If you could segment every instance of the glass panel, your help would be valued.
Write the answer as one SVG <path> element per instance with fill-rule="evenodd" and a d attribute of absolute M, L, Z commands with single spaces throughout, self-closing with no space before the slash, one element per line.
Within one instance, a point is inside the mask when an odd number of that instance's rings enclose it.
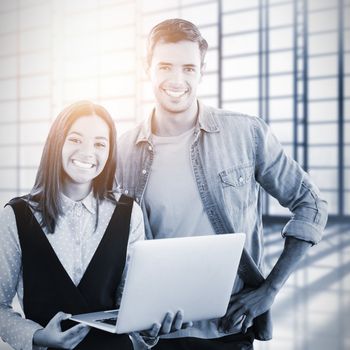
<path fill-rule="evenodd" d="M 258 36 L 257 32 L 252 34 L 236 35 L 223 38 L 223 56 L 232 55 L 238 55 L 250 53 L 258 53 Z"/>
<path fill-rule="evenodd" d="M 223 21 L 223 31 L 226 33 L 235 33 L 254 30 L 259 30 L 259 12 L 255 10 L 253 11 L 247 11 L 235 13 L 224 16 Z"/>
<path fill-rule="evenodd" d="M 1 146 L 0 149 L 0 156 L 1 164 L 0 168 L 3 167 L 15 167 L 17 164 L 17 150 L 15 146 Z"/>
<path fill-rule="evenodd" d="M 291 25 L 293 24 L 293 4 L 283 4 L 281 5 L 277 5 L 269 8 L 269 23 L 270 27 L 280 26 Z"/>
<path fill-rule="evenodd" d="M 0 145 L 6 145 L 4 146 L 12 145 L 16 144 L 17 140 L 17 128 L 16 124 L 14 124 L 10 123 L 12 124 L 7 124 L 1 125 L 0 132 Z"/>
<path fill-rule="evenodd" d="M 36 76 L 28 78 L 21 78 L 20 81 L 20 97 L 22 98 L 41 97 L 47 97 L 50 92 L 51 85 L 50 84 L 50 77 L 47 75 L 44 75 L 40 76 Z"/>
<path fill-rule="evenodd" d="M 17 74 L 18 70 L 17 69 L 17 61 L 18 61 L 16 56 L 4 57 L 0 57 L 0 79 L 9 78 L 15 78 Z"/>
<path fill-rule="evenodd" d="M 232 59 L 228 59 L 224 60 L 223 65 L 223 75 L 225 78 L 234 77 L 254 76 L 258 76 L 259 72 L 259 56 L 248 56 L 246 57 L 241 57 Z"/>
<path fill-rule="evenodd" d="M 20 188 L 28 193 L 34 184 L 37 171 L 37 169 L 21 169 L 20 172 Z"/>
<path fill-rule="evenodd" d="M 22 144 L 25 143 L 29 143 L 40 144 L 44 143 L 47 137 L 49 130 L 49 128 L 51 123 L 47 122 L 29 123 L 24 123 L 24 122 L 20 124 L 20 141 Z"/>
<path fill-rule="evenodd" d="M 278 119 L 292 119 L 293 117 L 293 99 L 281 99 L 273 98 L 269 100 L 269 117 L 271 120 Z"/>
<path fill-rule="evenodd" d="M 51 113 L 51 103 L 50 99 L 34 99 L 32 100 L 23 100 L 19 102 L 20 109 L 20 119 L 24 121 L 43 120 L 47 119 L 48 121 L 54 117 Z"/>
<path fill-rule="evenodd" d="M 14 101 L 10 101 L 12 102 L 0 102 L 0 123 L 2 122 L 15 122 L 17 118 L 17 113 L 18 107 L 16 102 Z M 1 87 L 1 83 L 0 81 L 0 85 Z M 1 124 L 0 125 L 0 127 L 2 127 Z"/>
<path fill-rule="evenodd" d="M 292 143 L 293 141 L 293 126 L 292 122 L 284 122 L 280 123 L 276 122 L 272 122 L 270 123 L 272 130 L 279 140 L 285 142 Z"/>
<path fill-rule="evenodd" d="M 41 53 L 29 54 L 24 54 L 20 56 L 20 74 L 26 75 L 29 74 L 44 74 L 49 72 L 51 68 L 51 56 L 49 52 L 39 52 Z"/>
<path fill-rule="evenodd" d="M 309 36 L 308 40 L 309 48 L 308 46 L 309 54 L 309 55 L 327 53 L 333 52 L 336 53 L 337 51 L 337 34 L 335 33 L 325 33 L 327 34 L 323 34 L 313 35 Z"/>
<path fill-rule="evenodd" d="M 331 169 L 316 169 L 310 168 L 309 172 L 313 180 L 319 187 L 322 191 L 325 190 L 336 190 L 338 187 L 338 170 L 337 168 Z"/>
<path fill-rule="evenodd" d="M 311 99 L 332 98 L 336 98 L 337 96 L 337 91 L 338 83 L 337 79 L 333 78 L 335 79 L 324 79 L 310 80 L 309 83 L 309 98 Z"/>
<path fill-rule="evenodd" d="M 247 115 L 258 116 L 259 114 L 259 106 L 258 101 L 254 102 L 255 101 L 250 101 L 248 102 L 244 102 L 224 103 L 222 108 L 227 109 L 238 113 L 249 114 Z"/>
<path fill-rule="evenodd" d="M 338 58 L 335 54 L 330 56 L 318 57 L 311 57 L 309 60 L 309 77 L 316 77 L 323 76 L 332 75 L 336 76 L 338 72 Z"/>
<path fill-rule="evenodd" d="M 184 18 L 194 23 L 198 26 L 214 23 L 217 23 L 218 15 L 218 5 L 215 1 L 214 3 L 210 3 L 202 5 L 195 6 L 189 7 L 185 7 L 181 10 L 181 14 L 182 18 Z"/>
<path fill-rule="evenodd" d="M 17 170 L 16 168 L 10 169 L 1 169 L 0 167 L 0 181 L 1 185 L 0 186 L 6 189 L 16 189 L 17 187 Z"/>
<path fill-rule="evenodd" d="M 338 125 L 336 124 L 332 124 L 329 123 L 325 124 L 319 124 L 321 125 L 313 124 L 309 129 L 309 143 L 312 144 L 320 143 L 321 144 L 336 144 L 338 139 Z"/>
<path fill-rule="evenodd" d="M 239 80 L 229 81 L 223 83 L 223 98 L 226 100 L 235 99 L 252 98 L 256 99 L 258 96 L 258 81 L 255 79 L 247 79 L 243 80 Z"/>
<path fill-rule="evenodd" d="M 206 95 L 216 95 L 218 90 L 218 75 L 216 74 L 207 74 L 205 75 L 204 75 L 201 83 L 198 87 L 198 92 L 199 96 Z"/>
<path fill-rule="evenodd" d="M 17 98 L 17 80 L 15 79 L 3 79 L 5 80 L 0 80 L 0 100 L 15 99 Z"/>
<path fill-rule="evenodd" d="M 269 56 L 269 69 L 271 74 L 274 73 L 288 72 L 292 72 L 293 70 L 293 53 L 294 52 L 291 51 L 287 52 L 271 53 Z"/>
<path fill-rule="evenodd" d="M 308 24 L 309 28 L 309 33 L 312 33 L 317 31 L 336 30 L 337 28 L 337 9 L 333 9 L 335 10 L 330 10 L 311 13 L 310 13 L 308 17 L 309 22 Z"/>
<path fill-rule="evenodd" d="M 276 96 L 289 96 L 293 95 L 293 76 L 291 75 L 285 75 L 281 76 L 271 76 L 269 80 L 270 92 L 271 97 Z"/>
<path fill-rule="evenodd" d="M 332 121 L 337 122 L 338 118 L 338 105 L 337 101 L 317 101 L 313 102 L 310 102 L 308 107 L 309 111 L 309 120 L 310 122 L 321 121 Z"/>
<path fill-rule="evenodd" d="M 20 153 L 19 158 L 21 167 L 33 167 L 37 168 L 39 166 L 44 144 L 41 145 L 33 146 L 28 145 L 20 147 Z"/>
<path fill-rule="evenodd" d="M 335 167 L 338 165 L 338 148 L 339 147 L 336 146 L 332 147 L 309 147 L 308 151 L 309 155 L 309 165 L 310 167 L 317 166 L 322 166 L 326 167 L 330 166 Z"/>
<path fill-rule="evenodd" d="M 222 2 L 223 12 L 239 10 L 245 9 L 247 8 L 258 7 L 259 3 L 259 0 L 251 0 L 237 1 L 227 0 L 223 0 Z"/>

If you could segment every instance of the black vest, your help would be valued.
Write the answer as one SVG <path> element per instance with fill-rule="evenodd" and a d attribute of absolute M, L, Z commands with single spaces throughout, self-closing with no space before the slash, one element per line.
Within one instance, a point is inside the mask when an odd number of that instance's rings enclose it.
<path fill-rule="evenodd" d="M 75 285 L 63 267 L 47 238 L 26 202 L 20 198 L 15 198 L 9 202 L 15 213 L 19 240 L 22 252 L 23 284 L 24 288 L 23 307 L 25 316 L 45 327 L 55 314 L 60 311 L 72 314 L 77 314 L 104 310 L 115 309 L 116 291 L 121 279 L 125 264 L 129 232 L 131 214 L 133 202 L 131 198 L 122 195 L 118 203 L 103 237 L 78 286 Z M 121 335 L 113 334 L 92 328 L 86 337 L 76 348 L 80 350 L 129 349 L 133 348 L 128 335 Z M 61 329 L 67 329 L 76 324 L 70 321 L 63 321 Z"/>

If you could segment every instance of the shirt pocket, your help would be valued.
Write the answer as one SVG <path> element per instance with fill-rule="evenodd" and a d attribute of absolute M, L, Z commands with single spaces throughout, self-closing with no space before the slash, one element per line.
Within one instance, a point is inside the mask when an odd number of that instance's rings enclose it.
<path fill-rule="evenodd" d="M 219 173 L 220 180 L 224 198 L 226 205 L 234 211 L 245 208 L 252 204 L 255 200 L 255 194 L 254 167 L 252 164 L 245 165 L 234 167 L 224 170 Z"/>

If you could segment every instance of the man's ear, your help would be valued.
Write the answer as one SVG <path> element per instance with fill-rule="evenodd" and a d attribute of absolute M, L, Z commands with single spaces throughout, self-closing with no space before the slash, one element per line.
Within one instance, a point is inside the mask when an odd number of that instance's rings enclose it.
<path fill-rule="evenodd" d="M 200 82 L 201 82 L 206 69 L 206 64 L 204 61 L 201 66 L 200 73 L 201 74 L 200 78 Z"/>

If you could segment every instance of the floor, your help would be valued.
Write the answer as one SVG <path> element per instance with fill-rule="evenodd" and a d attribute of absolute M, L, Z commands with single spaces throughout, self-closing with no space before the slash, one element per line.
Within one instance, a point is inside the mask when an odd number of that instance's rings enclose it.
<path fill-rule="evenodd" d="M 288 281 L 277 297 L 272 310 L 274 323 L 274 338 L 270 342 L 255 342 L 255 350 L 262 350 L 343 350 L 350 349 L 350 335 L 347 331 L 347 325 L 350 325 L 350 223 L 328 223 L 323 240 L 318 245 L 311 248 L 307 256 L 301 263 L 298 268 Z M 265 227 L 266 238 L 265 249 L 267 266 L 271 268 L 278 257 L 283 247 L 283 241 L 280 237 L 281 224 L 272 224 Z M 6 350 L 11 348 L 0 341 L 0 350 Z"/>

